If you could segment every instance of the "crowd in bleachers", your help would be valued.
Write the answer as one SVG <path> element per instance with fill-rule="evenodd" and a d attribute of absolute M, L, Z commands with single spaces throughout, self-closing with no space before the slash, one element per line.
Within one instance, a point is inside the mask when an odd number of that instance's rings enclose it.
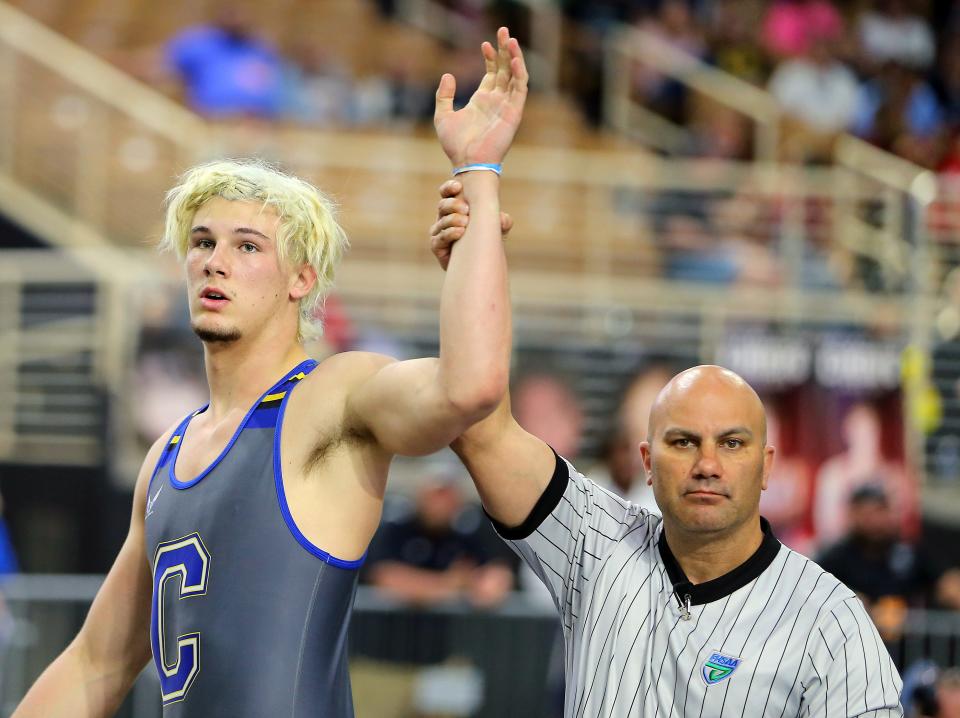
<path fill-rule="evenodd" d="M 671 46 L 751 84 L 768 90 L 786 112 L 781 156 L 798 161 L 829 161 L 835 135 L 847 131 L 930 169 L 960 172 L 960 12 L 947 0 L 605 0 L 557 2 L 562 11 L 560 89 L 577 100 L 584 118 L 595 126 L 603 125 L 604 57 L 616 28 L 639 27 Z M 211 117 L 248 116 L 320 126 L 358 127 L 427 123 L 431 117 L 437 70 L 407 56 L 382 57 L 378 68 L 360 67 L 309 37 L 275 43 L 261 34 L 254 16 L 240 3 L 221 3 L 206 24 L 187 26 L 171 37 L 148 65 L 125 64 L 147 80 L 177 79 L 190 106 Z M 648 108 L 691 131 L 683 152 L 746 159 L 752 151 L 749 122 L 733 108 L 710 102 L 638 63 L 631 71 L 632 93 Z M 474 60 L 476 43 L 497 24 L 510 22 L 523 42 L 530 48 L 531 17 L 525 4 L 516 0 L 438 0 L 446 12 L 447 42 L 435 41 L 459 81 L 458 94 L 465 100 L 479 78 Z M 382 0 L 374 4 L 384 21 L 399 20 L 398 3 Z"/>
<path fill-rule="evenodd" d="M 428 83 L 415 58 L 396 56 L 379 71 L 360 73 L 346 60 L 319 43 L 306 40 L 287 43 L 283 49 L 269 40 L 258 30 L 256 18 L 248 4 L 222 3 L 216 6 L 208 22 L 185 26 L 161 45 L 120 60 L 133 73 L 160 86 L 175 81 L 187 104 L 202 115 L 216 119 L 250 118 L 267 121 L 291 122 L 314 127 L 359 127 L 425 123 L 432 119 L 434 87 Z M 475 61 L 455 69 L 462 80 L 458 88 L 458 100 L 462 103 L 479 81 Z M 460 60 L 453 52 L 454 63 Z"/>
<path fill-rule="evenodd" d="M 849 131 L 928 168 L 960 172 L 960 73 L 950 71 L 960 63 L 960 15 L 945 2 L 786 0 L 607 0 L 565 3 L 561 86 L 578 99 L 585 118 L 600 124 L 603 53 L 614 27 L 637 26 L 670 44 L 754 85 L 768 88 L 785 110 L 781 155 L 797 161 L 828 161 L 836 134 Z M 405 53 L 363 73 L 325 45 L 303 41 L 287 43 L 282 51 L 258 34 L 257 25 L 241 4 L 222 4 L 209 23 L 186 27 L 167 40 L 146 76 L 176 78 L 189 105 L 210 117 L 248 117 L 320 127 L 427 126 L 431 117 L 436 69 Z M 811 201 L 792 211 L 776 197 L 744 186 L 736 193 L 670 192 L 638 198 L 623 197 L 622 209 L 647 216 L 662 275 L 675 280 L 760 286 L 794 285 L 814 289 L 903 290 L 909 278 L 835 244 L 827 235 L 834 209 L 829 203 Z M 638 64 L 630 71 L 634 95 L 658 114 L 687 127 L 690 140 L 685 149 L 690 155 L 740 159 L 749 158 L 754 144 L 748 119 Z M 463 49 L 447 47 L 444 63 L 458 77 L 458 94 L 464 98 L 478 82 L 475 41 L 499 21 L 518 22 L 521 36 L 530 29 L 516 3 L 448 0 L 442 3 L 473 32 L 461 39 Z M 805 237 L 801 256 L 784 246 L 786 212 L 791 211 Z M 376 7 L 387 18 L 397 10 L 392 2 L 379 2 Z"/>
<path fill-rule="evenodd" d="M 579 45 L 598 52 L 614 23 L 627 23 L 646 29 L 668 43 L 750 83 L 767 88 L 795 121 L 782 150 L 793 159 L 825 159 L 830 138 L 838 132 L 851 132 L 926 167 L 954 171 L 960 164 L 956 144 L 960 105 L 960 42 L 960 14 L 951 2 L 932 0 L 908 3 L 902 0 L 614 0 L 572 3 L 569 13 L 592 39 Z M 634 81 L 634 91 L 648 104 L 674 120 L 706 133 L 697 149 L 716 150 L 718 142 L 710 135 L 725 128 L 699 116 L 704 111 L 680 86 L 640 71 Z M 598 118 L 599 109 L 587 81 L 580 91 L 589 115 Z M 720 151 L 735 155 L 747 152 L 747 141 L 720 143 Z"/>

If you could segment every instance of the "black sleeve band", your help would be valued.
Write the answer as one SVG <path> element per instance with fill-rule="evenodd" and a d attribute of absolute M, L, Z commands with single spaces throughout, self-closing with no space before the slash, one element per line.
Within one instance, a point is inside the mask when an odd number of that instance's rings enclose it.
<path fill-rule="evenodd" d="M 528 516 L 521 524 L 515 527 L 510 527 L 497 521 L 487 513 L 497 533 L 503 538 L 509 540 L 521 540 L 530 536 L 557 506 L 561 500 L 569 481 L 569 472 L 566 463 L 554 452 L 556 460 L 554 473 L 548 485 Z"/>

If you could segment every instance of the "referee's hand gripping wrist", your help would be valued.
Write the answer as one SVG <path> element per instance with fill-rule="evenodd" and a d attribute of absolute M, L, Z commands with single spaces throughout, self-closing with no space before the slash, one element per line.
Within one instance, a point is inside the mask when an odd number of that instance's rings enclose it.
<path fill-rule="evenodd" d="M 441 185 L 440 190 L 441 199 L 438 205 L 437 221 L 430 228 L 431 250 L 442 269 L 446 270 L 450 259 L 452 246 L 463 237 L 469 221 L 469 205 L 464 197 L 461 179 L 465 179 L 463 174 L 457 178 L 448 180 Z M 501 237 L 505 241 L 513 225 L 513 219 L 508 213 L 500 212 Z M 474 177 L 480 180 L 484 178 Z"/>

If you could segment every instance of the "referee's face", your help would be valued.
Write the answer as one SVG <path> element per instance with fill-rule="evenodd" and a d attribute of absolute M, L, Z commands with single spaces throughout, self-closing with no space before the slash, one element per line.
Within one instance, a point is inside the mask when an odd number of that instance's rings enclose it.
<path fill-rule="evenodd" d="M 772 465 L 773 449 L 765 445 L 765 421 L 763 407 L 754 391 L 736 375 L 717 367 L 698 367 L 676 376 L 660 394 L 651 413 L 649 440 L 640 446 L 645 468 L 667 526 L 687 533 L 708 534 L 728 534 L 759 529 L 759 501 Z"/>

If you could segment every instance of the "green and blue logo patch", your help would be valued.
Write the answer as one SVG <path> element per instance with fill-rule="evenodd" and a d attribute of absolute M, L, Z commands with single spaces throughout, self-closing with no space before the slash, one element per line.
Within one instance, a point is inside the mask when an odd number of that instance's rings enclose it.
<path fill-rule="evenodd" d="M 708 686 L 713 685 L 722 681 L 729 677 L 737 668 L 743 660 L 740 658 L 728 656 L 719 652 L 713 652 L 702 666 L 701 674 L 705 682 Z"/>

